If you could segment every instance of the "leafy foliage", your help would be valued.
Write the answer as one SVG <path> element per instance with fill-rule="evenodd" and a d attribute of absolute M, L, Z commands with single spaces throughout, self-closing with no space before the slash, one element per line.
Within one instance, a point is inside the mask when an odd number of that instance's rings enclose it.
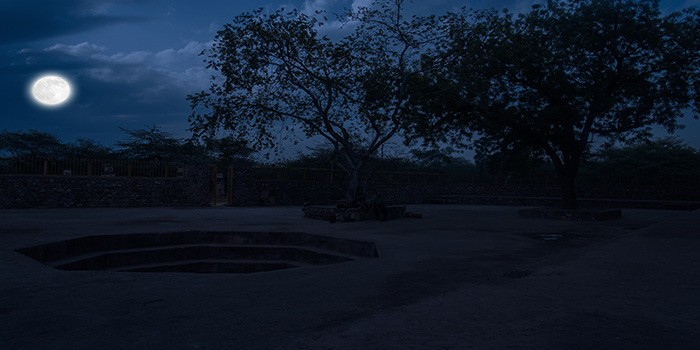
<path fill-rule="evenodd" d="M 65 151 L 66 147 L 55 134 L 48 133 L 33 129 L 25 132 L 21 130 L 13 132 L 5 130 L 0 133 L 0 154 L 6 154 L 15 158 L 31 156 L 32 157 L 44 157 L 49 158 L 62 156 Z"/>
<path fill-rule="evenodd" d="M 146 161 L 179 161 L 188 155 L 183 154 L 184 149 L 180 140 L 174 137 L 170 133 L 159 130 L 157 126 L 154 125 L 148 129 L 131 129 L 119 128 L 126 134 L 125 138 L 115 143 L 117 151 L 121 158 Z"/>
<path fill-rule="evenodd" d="M 596 134 L 612 143 L 649 139 L 652 125 L 661 125 L 671 132 L 682 127 L 676 122 L 689 107 L 700 113 L 698 98 L 700 59 L 700 11 L 693 9 L 661 17 L 658 1 L 625 1 L 573 0 L 568 1 L 549 1 L 544 5 L 535 5 L 531 12 L 516 17 L 505 11 L 465 11 L 449 15 L 451 44 L 444 48 L 442 58 L 448 63 L 436 74 L 424 76 L 424 94 L 413 94 L 416 118 L 408 130 L 430 141 L 451 138 L 454 143 L 476 138 L 482 156 L 503 155 L 494 163 L 511 164 L 526 168 L 536 164 L 538 158 L 547 156 L 561 179 L 564 208 L 576 209 L 574 183 L 582 158 L 589 150 L 590 137 Z"/>
<path fill-rule="evenodd" d="M 121 129 L 127 136 L 115 144 L 119 158 L 146 161 L 184 162 L 194 164 L 202 164 L 215 163 L 223 168 L 231 164 L 238 166 L 252 166 L 254 162 L 250 157 L 255 151 L 248 146 L 246 141 L 229 136 L 221 138 L 208 138 L 204 144 L 196 143 L 191 140 L 176 138 L 171 133 L 162 131 L 155 125 L 147 129 Z"/>
<path fill-rule="evenodd" d="M 117 155 L 113 153 L 112 148 L 105 146 L 94 140 L 85 138 L 77 138 L 75 142 L 71 144 L 65 144 L 65 148 L 62 153 L 62 157 L 71 158 L 94 159 L 101 159 L 116 158 Z"/>
<path fill-rule="evenodd" d="M 342 19 L 343 23 L 356 25 L 354 33 L 338 42 L 318 36 L 317 27 L 324 23 L 303 14 L 281 10 L 269 15 L 260 10 L 238 16 L 217 34 L 214 47 L 208 51 L 208 67 L 220 73 L 223 81 L 213 78 L 210 90 L 187 96 L 194 113 L 190 116 L 191 129 L 198 138 L 212 137 L 220 130 L 230 131 L 250 140 L 254 149 L 273 148 L 280 138 L 292 139 L 295 131 L 303 132 L 307 137 L 320 135 L 334 147 L 335 163 L 349 174 L 350 180 L 348 196 L 354 195 L 360 183 L 360 171 L 378 148 L 400 132 L 404 121 L 408 87 L 417 73 L 421 71 L 419 60 L 435 39 L 435 19 L 431 17 L 415 17 L 406 21 L 402 14 L 403 0 L 376 1 L 377 9 L 361 8 Z"/>
<path fill-rule="evenodd" d="M 595 152 L 592 159 L 585 167 L 586 172 L 595 173 L 620 173 L 624 174 L 647 173 L 682 174 L 700 174 L 700 152 L 674 137 L 669 137 L 650 141 L 642 141 L 623 147 L 613 147 Z"/>
<path fill-rule="evenodd" d="M 410 156 L 397 154 L 393 154 L 382 157 L 375 155 L 369 158 L 367 162 L 367 168 L 378 171 L 405 172 L 448 173 L 471 173 L 479 171 L 477 166 L 467 159 L 453 156 L 454 150 L 450 148 L 442 149 L 414 149 L 410 150 Z M 323 144 L 308 148 L 310 152 L 305 153 L 298 152 L 295 158 L 283 162 L 279 165 L 286 167 L 311 168 L 330 168 L 335 157 L 333 147 L 327 144 Z"/>

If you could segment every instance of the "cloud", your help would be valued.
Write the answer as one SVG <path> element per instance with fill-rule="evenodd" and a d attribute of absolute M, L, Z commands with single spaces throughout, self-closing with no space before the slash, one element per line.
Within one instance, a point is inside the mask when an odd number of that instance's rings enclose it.
<path fill-rule="evenodd" d="M 33 75 L 46 71 L 59 71 L 82 83 L 83 93 L 79 103 L 94 106 L 98 100 L 89 98 L 101 94 L 115 97 L 109 101 L 123 101 L 110 106 L 118 110 L 134 102 L 138 105 L 151 105 L 173 99 L 184 101 L 186 95 L 209 88 L 211 72 L 205 69 L 200 53 L 213 45 L 213 41 L 205 42 L 190 41 L 178 48 L 171 48 L 155 52 L 147 51 L 139 51 L 110 53 L 107 47 L 87 42 L 75 44 L 58 44 L 42 49 L 22 49 L 6 60 L 14 64 L 15 75 L 21 71 Z"/>
<path fill-rule="evenodd" d="M 334 0 L 305 0 L 300 11 L 302 13 L 308 15 L 314 15 L 316 11 L 329 11 L 332 5 L 338 1 Z"/>
<path fill-rule="evenodd" d="M 131 0 L 25 0 L 19 1 L 0 2 L 0 45 L 22 42 L 28 42 L 70 34 L 88 31 L 96 28 L 123 23 L 146 22 L 147 18 L 135 16 L 109 16 L 109 9 L 115 4 L 139 4 L 143 2 Z"/>
<path fill-rule="evenodd" d="M 352 7 L 353 10 L 356 10 L 361 7 L 365 7 L 370 8 L 373 2 L 373 0 L 354 0 L 351 7 Z"/>
<path fill-rule="evenodd" d="M 62 52 L 69 55 L 74 56 L 88 56 L 92 55 L 106 51 L 106 47 L 93 44 L 86 42 L 75 45 L 56 44 L 43 50 L 49 52 L 55 51 L 56 52 Z"/>

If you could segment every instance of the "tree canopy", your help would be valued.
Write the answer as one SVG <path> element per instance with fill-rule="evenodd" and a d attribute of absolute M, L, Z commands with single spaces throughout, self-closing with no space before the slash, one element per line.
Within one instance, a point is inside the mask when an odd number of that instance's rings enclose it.
<path fill-rule="evenodd" d="M 613 147 L 600 150 L 594 153 L 587 165 L 587 171 L 593 173 L 613 173 L 632 174 L 636 173 L 695 174 L 700 173 L 700 151 L 691 147 L 674 137 L 667 137 L 654 140 L 641 141 L 622 147 Z"/>
<path fill-rule="evenodd" d="M 292 11 L 279 10 L 269 15 L 260 10 L 238 16 L 216 35 L 214 47 L 208 51 L 208 67 L 219 73 L 213 80 L 209 90 L 188 96 L 193 112 L 190 117 L 191 129 L 197 136 L 207 138 L 220 130 L 227 130 L 252 140 L 253 146 L 271 148 L 282 138 L 293 138 L 295 131 L 303 132 L 306 137 L 320 136 L 333 146 L 337 165 L 348 173 L 350 180 L 347 196 L 354 196 L 361 182 L 360 172 L 369 158 L 378 148 L 400 132 L 405 121 L 405 104 L 411 78 L 423 69 L 419 64 L 420 56 L 428 52 L 435 38 L 435 17 L 403 18 L 403 0 L 377 1 L 378 9 L 361 8 L 341 19 L 344 25 L 355 25 L 354 32 L 340 41 L 318 36 L 318 27 L 325 24 L 315 18 Z"/>
<path fill-rule="evenodd" d="M 4 154 L 15 158 L 24 157 L 59 157 L 63 155 L 66 147 L 56 135 L 33 129 L 26 131 L 13 131 L 3 130 L 0 134 L 0 155 Z"/>
<path fill-rule="evenodd" d="M 610 142 L 648 139 L 651 135 L 651 125 L 661 125 L 670 132 L 683 127 L 676 121 L 690 109 L 700 114 L 698 71 L 700 67 L 700 13 L 696 8 L 665 16 L 661 15 L 658 1 L 630 0 L 573 0 L 569 1 L 549 1 L 543 5 L 535 5 L 530 12 L 516 16 L 506 11 L 464 11 L 447 16 L 451 28 L 450 42 L 441 54 L 448 64 L 434 75 L 424 75 L 424 94 L 413 94 L 416 117 L 409 130 L 430 140 L 450 139 L 454 142 L 475 139 L 489 153 L 518 154 L 549 158 L 561 181 L 563 206 L 568 209 L 577 209 L 574 182 L 582 158 L 595 135 Z"/>

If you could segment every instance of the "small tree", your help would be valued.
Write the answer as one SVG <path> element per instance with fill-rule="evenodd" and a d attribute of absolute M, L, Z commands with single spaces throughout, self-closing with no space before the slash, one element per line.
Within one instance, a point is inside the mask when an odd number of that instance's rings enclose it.
<path fill-rule="evenodd" d="M 26 157 L 28 156 L 50 158 L 62 157 L 66 149 L 66 145 L 62 143 L 58 136 L 53 134 L 33 129 L 27 131 L 17 131 L 13 132 L 4 130 L 0 133 L 0 156 L 8 155 L 14 158 Z"/>
<path fill-rule="evenodd" d="M 691 107 L 700 112 L 698 72 L 700 68 L 700 11 L 693 9 L 661 17 L 658 1 L 635 1 L 571 0 L 567 1 L 549 1 L 544 5 L 534 5 L 532 11 L 515 17 L 507 12 L 485 11 L 451 14 L 451 45 L 443 53 L 452 62 L 437 74 L 424 77 L 428 86 L 415 102 L 426 118 L 414 120 L 412 129 L 429 139 L 435 139 L 435 135 L 450 135 L 456 140 L 480 137 L 481 146 L 500 153 L 544 155 L 549 158 L 560 179 L 564 209 L 577 209 L 575 182 L 581 159 L 595 134 L 612 142 L 649 138 L 652 125 L 661 125 L 671 132 L 681 127 L 676 121 Z"/>
<path fill-rule="evenodd" d="M 112 149 L 99 143 L 99 142 L 91 139 L 83 138 L 77 138 L 75 142 L 70 144 L 66 144 L 63 154 L 64 157 L 73 158 L 96 159 L 107 159 L 116 157 L 116 155 L 112 153 Z"/>
<path fill-rule="evenodd" d="M 228 136 L 216 139 L 207 139 L 205 146 L 206 149 L 210 155 L 209 157 L 223 170 L 227 165 L 233 165 L 237 167 L 251 166 L 255 164 L 255 162 L 251 157 L 255 152 L 254 148 L 249 147 L 247 140 L 241 139 L 230 135 Z"/>
<path fill-rule="evenodd" d="M 214 47 L 208 51 L 208 67 L 219 72 L 224 80 L 220 82 L 214 77 L 209 91 L 187 96 L 194 111 L 190 117 L 191 129 L 197 136 L 212 135 L 219 129 L 229 130 L 251 140 L 256 148 L 272 148 L 280 137 L 288 138 L 301 131 L 308 137 L 320 135 L 333 146 L 337 164 L 351 178 L 346 196 L 353 197 L 362 182 L 361 171 L 372 154 L 401 130 L 405 112 L 404 106 L 411 77 L 421 71 L 417 61 L 434 40 L 435 18 L 415 17 L 407 21 L 403 17 L 403 0 L 377 2 L 379 9 L 361 8 L 342 21 L 357 24 L 353 34 L 338 42 L 319 36 L 316 29 L 324 23 L 306 15 L 281 10 L 266 16 L 261 10 L 238 16 L 217 34 Z"/>
<path fill-rule="evenodd" d="M 121 158 L 148 161 L 177 161 L 182 157 L 181 152 L 181 146 L 182 140 L 176 138 L 170 133 L 162 131 L 157 126 L 153 125 L 148 129 L 131 129 L 119 128 L 127 135 L 124 139 L 116 142 L 114 146 L 118 147 L 118 153 Z"/>

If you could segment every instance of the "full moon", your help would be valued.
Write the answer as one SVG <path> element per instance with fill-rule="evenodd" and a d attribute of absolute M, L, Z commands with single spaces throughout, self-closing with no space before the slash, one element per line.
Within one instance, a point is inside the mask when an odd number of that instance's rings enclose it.
<path fill-rule="evenodd" d="M 62 78 L 55 76 L 45 76 L 35 82 L 32 89 L 32 93 L 35 99 L 42 104 L 51 105 L 56 105 L 62 103 L 69 97 L 71 90 L 69 84 Z"/>

